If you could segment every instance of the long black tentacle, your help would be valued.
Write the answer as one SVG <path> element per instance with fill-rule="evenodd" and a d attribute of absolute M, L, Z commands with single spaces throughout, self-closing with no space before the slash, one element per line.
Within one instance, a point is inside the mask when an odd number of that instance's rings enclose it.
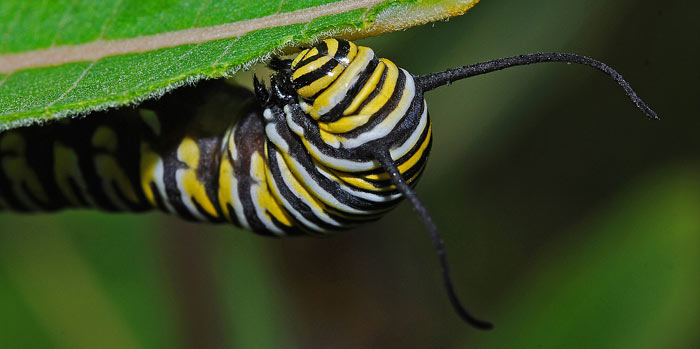
<path fill-rule="evenodd" d="M 391 157 L 388 151 L 384 150 L 380 150 L 375 153 L 376 158 L 381 164 L 390 176 L 393 183 L 411 203 L 414 209 L 419 215 L 430 235 L 432 242 L 437 254 L 441 268 L 443 281 L 450 301 L 455 310 L 464 321 L 477 328 L 487 330 L 493 328 L 492 323 L 477 319 L 468 312 L 462 304 L 455 291 L 451 278 L 447 259 L 447 255 L 443 240 L 434 221 L 423 204 L 412 189 L 408 186 Z"/>
<path fill-rule="evenodd" d="M 511 67 L 533 64 L 537 63 L 558 62 L 581 64 L 595 68 L 603 72 L 608 75 L 620 85 L 633 103 L 650 119 L 658 119 L 658 115 L 635 93 L 627 81 L 619 73 L 609 66 L 597 60 L 588 57 L 570 53 L 558 53 L 536 53 L 502 58 L 451 69 L 445 71 L 428 74 L 416 77 L 417 84 L 422 87 L 423 91 L 429 91 L 441 86 L 461 79 L 496 71 Z"/>

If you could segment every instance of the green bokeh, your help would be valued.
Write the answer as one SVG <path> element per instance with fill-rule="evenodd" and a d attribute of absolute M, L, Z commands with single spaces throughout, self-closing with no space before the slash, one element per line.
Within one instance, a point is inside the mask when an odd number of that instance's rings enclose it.
<path fill-rule="evenodd" d="M 434 254 L 421 226 L 406 204 L 376 223 L 327 239 L 265 239 L 234 228 L 189 224 L 160 214 L 122 215 L 80 212 L 32 216 L 0 214 L 0 347 L 114 347 L 233 346 L 249 348 L 370 347 L 586 348 L 699 347 L 700 299 L 700 146 L 698 139 L 697 87 L 700 82 L 700 22 L 695 18 L 700 6 L 686 2 L 619 1 L 533 2 L 484 0 L 464 17 L 361 41 L 416 74 L 503 56 L 536 51 L 571 51 L 601 59 L 619 70 L 663 118 L 659 122 L 646 121 L 609 78 L 589 69 L 561 64 L 518 68 L 460 82 L 428 94 L 435 138 L 430 164 L 417 190 L 444 233 L 459 294 L 474 313 L 496 323 L 496 330 L 485 334 L 461 324 L 449 306 L 442 289 Z"/>

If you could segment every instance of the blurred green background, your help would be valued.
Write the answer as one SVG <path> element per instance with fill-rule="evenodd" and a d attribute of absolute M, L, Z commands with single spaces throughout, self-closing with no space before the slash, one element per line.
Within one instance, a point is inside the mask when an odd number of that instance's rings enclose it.
<path fill-rule="evenodd" d="M 561 64 L 517 68 L 460 82 L 428 94 L 435 138 L 431 161 L 417 190 L 441 228 L 446 241 L 458 292 L 472 312 L 497 324 L 492 332 L 479 332 L 461 323 L 450 307 L 442 287 L 434 253 L 421 224 L 405 203 L 377 223 L 329 238 L 266 239 L 229 226 L 193 225 L 161 214 L 125 215 L 79 212 L 32 216 L 0 213 L 0 347 L 173 347 L 232 346 L 252 348 L 367 347 L 523 348 L 600 347 L 623 348 L 700 348 L 700 158 L 698 86 L 700 82 L 700 4 L 684 1 L 484 1 L 463 17 L 361 41 L 416 75 L 498 57 L 537 51 L 570 51 L 595 57 L 618 69 L 663 119 L 658 122 L 647 121 L 611 80 L 591 69 Z M 251 74 L 237 77 L 247 82 Z"/>

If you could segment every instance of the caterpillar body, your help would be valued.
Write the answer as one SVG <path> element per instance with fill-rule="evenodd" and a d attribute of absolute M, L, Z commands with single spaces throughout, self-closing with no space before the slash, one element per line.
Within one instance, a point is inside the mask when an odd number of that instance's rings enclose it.
<path fill-rule="evenodd" d="M 490 324 L 471 317 L 460 303 L 450 281 L 444 245 L 433 220 L 412 189 L 423 172 L 432 144 L 431 124 L 423 93 L 457 80 L 510 67 L 545 62 L 577 63 L 597 68 L 612 77 L 623 88 L 630 99 L 651 119 L 657 115 L 640 99 L 618 73 L 601 62 L 575 54 L 541 53 L 509 57 L 420 76 L 413 75 L 384 58 L 377 58 L 371 49 L 344 40 L 326 39 L 288 60 L 274 59 L 269 63 L 273 71 L 269 88 L 255 79 L 253 92 L 215 80 L 202 82 L 195 88 L 182 88 L 155 101 L 147 101 L 137 108 L 124 108 L 96 113 L 90 117 L 0 132 L 0 209 L 29 212 L 91 207 L 107 211 L 142 211 L 157 209 L 192 221 L 229 222 L 263 235 L 322 235 L 380 218 L 403 198 L 408 198 L 431 234 L 432 241 L 437 250 L 448 295 L 457 313 L 467 322 L 479 328 L 490 328 Z"/>
<path fill-rule="evenodd" d="M 157 209 L 191 220 L 217 222 L 230 222 L 258 233 L 270 235 L 321 234 L 351 227 L 359 223 L 377 218 L 398 202 L 401 196 L 367 149 L 382 143 L 390 146 L 393 158 L 409 183 L 414 183 L 422 173 L 431 143 L 430 125 L 422 93 L 415 88 L 412 75 L 384 59 L 378 59 L 370 49 L 350 42 L 331 39 L 299 54 L 289 74 L 277 74 L 270 92 L 259 85 L 257 99 L 248 91 L 217 81 L 204 82 L 197 88 L 187 88 L 136 109 L 122 109 L 54 125 L 21 129 L 0 134 L 0 196 L 5 207 L 22 211 L 53 210 L 70 207 L 93 207 L 110 211 L 138 211 Z M 293 83 L 303 100 L 297 105 L 292 91 L 283 91 L 280 83 Z"/>

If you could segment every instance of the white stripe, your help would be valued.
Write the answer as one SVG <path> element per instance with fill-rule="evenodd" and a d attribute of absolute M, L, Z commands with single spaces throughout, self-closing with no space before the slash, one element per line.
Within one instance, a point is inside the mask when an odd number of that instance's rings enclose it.
<path fill-rule="evenodd" d="M 267 121 L 272 121 L 273 117 L 271 110 L 272 109 L 266 108 L 263 113 L 264 119 Z"/>
<path fill-rule="evenodd" d="M 371 49 L 363 46 L 359 46 L 357 55 L 350 64 L 344 69 L 342 74 L 349 74 L 348 70 L 358 69 L 356 74 L 353 74 L 351 80 L 343 86 L 334 86 L 338 83 L 338 79 L 328 88 L 317 97 L 316 100 L 323 99 L 328 95 L 328 104 L 319 108 L 317 112 L 318 116 L 323 116 L 331 110 L 343 100 L 347 95 L 350 88 L 354 86 L 362 72 L 365 70 L 375 55 Z"/>
<path fill-rule="evenodd" d="M 251 230 L 251 229 L 244 212 L 243 202 L 240 197 L 239 192 L 237 176 L 237 172 L 234 170 L 233 174 L 230 178 L 230 193 L 231 197 L 234 202 L 232 203 L 234 212 L 237 218 L 239 224 L 243 229 Z M 230 129 L 227 143 L 228 153 L 232 159 L 230 166 L 234 169 L 234 162 L 238 162 L 238 155 L 235 143 L 235 133 L 238 127 L 238 122 L 232 127 Z"/>
<path fill-rule="evenodd" d="M 250 186 L 250 192 L 253 205 L 256 213 L 259 219 L 267 229 L 276 235 L 281 236 L 283 235 L 283 231 L 276 226 L 267 214 L 265 209 L 259 206 L 259 202 L 256 198 L 259 196 L 258 191 L 266 190 L 258 183 L 265 182 L 265 178 L 260 178 L 255 175 L 254 169 L 257 168 L 257 162 L 264 161 L 260 155 L 256 152 L 251 155 L 250 177 L 257 183 Z"/>
<path fill-rule="evenodd" d="M 300 201 L 304 202 L 307 200 L 300 196 L 292 187 L 290 176 L 293 176 L 292 172 L 290 171 L 281 155 L 278 153 L 276 156 L 278 165 L 280 169 L 282 179 L 284 183 L 291 193 Z M 315 216 L 325 222 L 333 226 L 342 227 L 343 225 L 330 217 L 322 210 L 320 210 L 313 205 L 309 204 L 307 205 Z"/>
<path fill-rule="evenodd" d="M 230 138 L 228 142 L 228 149 L 230 154 L 233 161 L 238 161 L 238 154 L 237 149 L 235 143 L 235 133 L 238 127 L 238 123 L 231 129 L 230 134 Z"/>
<path fill-rule="evenodd" d="M 266 125 L 265 130 L 267 138 L 276 146 L 277 150 L 285 153 L 289 153 L 289 147 L 288 145 L 282 136 L 280 136 L 276 129 L 276 125 L 274 123 L 270 123 Z M 287 108 L 285 106 L 285 111 Z"/>
<path fill-rule="evenodd" d="M 405 91 L 398 106 L 378 125 L 369 132 L 361 133 L 357 138 L 341 141 L 345 148 L 352 148 L 350 145 L 358 146 L 385 136 L 389 134 L 405 115 L 412 102 L 415 92 L 415 87 L 413 79 L 406 71 L 402 69 L 407 78 L 407 83 Z M 326 155 L 310 142 L 306 141 L 305 146 L 312 156 L 320 162 L 328 167 L 346 172 L 358 172 L 372 170 L 380 167 L 379 162 L 375 160 L 369 161 L 356 161 L 337 158 Z M 392 159 L 396 160 L 409 152 L 412 147 L 418 140 L 423 131 L 427 125 L 427 105 L 424 100 L 424 106 L 422 115 L 417 128 L 413 133 L 400 147 L 389 150 Z M 287 105 L 284 110 L 288 127 L 303 139 L 305 138 L 305 131 L 303 127 L 293 121 L 291 107 Z M 406 100 L 407 95 L 410 95 L 410 100 Z M 355 144 L 361 140 L 363 144 Z M 387 122 L 390 126 L 386 126 Z"/>
<path fill-rule="evenodd" d="M 164 164 L 162 158 L 159 156 L 157 156 L 158 159 L 155 165 L 154 169 L 154 173 L 153 182 L 158 190 L 161 197 L 167 213 L 174 213 L 175 211 L 166 192 L 164 180 L 165 173 L 164 172 Z"/>
<path fill-rule="evenodd" d="M 356 197 L 364 199 L 369 201 L 378 203 L 391 201 L 396 199 L 402 196 L 402 194 L 398 193 L 393 194 L 385 196 L 379 195 L 369 192 L 359 191 L 348 185 L 341 179 L 337 178 L 334 174 L 327 172 L 323 167 L 317 167 L 318 171 L 325 177 L 339 184 L 340 188 L 346 192 Z M 373 211 L 363 211 L 369 213 L 380 212 L 384 210 L 375 210 Z"/>
<path fill-rule="evenodd" d="M 345 148 L 355 148 L 367 143 L 387 136 L 405 116 L 412 104 L 415 94 L 415 84 L 411 75 L 403 69 L 401 69 L 406 79 L 406 83 L 400 100 L 397 106 L 380 123 L 370 130 L 360 133 L 357 137 L 344 140 L 340 140 Z"/>
<path fill-rule="evenodd" d="M 325 203 L 337 209 L 347 212 L 361 214 L 366 213 L 366 211 L 358 210 L 348 206 L 340 202 L 328 192 L 319 186 L 299 163 L 294 160 L 292 160 L 295 164 L 295 168 L 300 171 L 294 172 L 300 176 L 301 176 L 302 182 L 312 190 L 313 194 L 320 198 Z M 274 124 L 271 123 L 266 126 L 266 134 L 271 141 L 277 148 L 281 152 L 288 154 L 289 146 L 283 138 L 278 133 Z M 285 112 L 290 110 L 287 105 L 285 107 Z"/>
<path fill-rule="evenodd" d="M 267 183 L 272 190 L 276 197 L 280 199 L 283 205 L 287 211 L 291 214 L 307 228 L 321 233 L 325 233 L 325 230 L 308 220 L 298 211 L 287 200 L 281 193 L 273 176 L 269 176 L 274 179 Z M 277 153 L 276 159 L 280 157 Z M 273 161 L 277 161 L 274 158 Z"/>
<path fill-rule="evenodd" d="M 258 190 L 263 190 L 260 185 L 256 184 L 255 185 L 251 185 L 250 190 L 252 201 L 256 214 L 258 218 L 263 224 L 267 230 L 273 233 L 278 236 L 283 236 L 283 231 L 281 230 L 271 221 L 264 208 L 260 207 L 257 198 L 258 194 Z"/>
<path fill-rule="evenodd" d="M 361 162 L 336 158 L 323 154 L 318 148 L 306 140 L 304 144 L 313 157 L 323 164 L 329 167 L 347 172 L 359 172 L 377 168 L 381 165 L 376 161 Z M 284 109 L 286 116 L 287 124 L 289 128 L 303 139 L 305 138 L 305 132 L 303 128 L 292 120 L 291 115 L 291 110 L 289 106 L 285 106 Z M 267 133 L 269 138 L 274 142 L 268 131 Z M 272 125 L 267 125 L 266 130 Z"/>
<path fill-rule="evenodd" d="M 238 181 L 234 172 L 234 176 L 231 176 L 231 196 L 234 201 L 233 208 L 240 225 L 247 230 L 251 230 L 250 226 L 245 215 L 243 204 L 239 194 Z"/>
<path fill-rule="evenodd" d="M 397 160 L 407 154 L 418 142 L 421 136 L 428 124 L 427 119 L 427 106 L 424 101 L 424 106 L 420 121 L 416 128 L 409 138 L 400 146 L 398 148 L 394 148 L 390 150 L 390 154 L 393 160 Z"/>
<path fill-rule="evenodd" d="M 189 193 L 185 190 L 183 178 L 187 170 L 188 171 L 192 169 L 178 169 L 175 175 L 177 187 L 180 195 L 181 200 L 191 214 L 196 218 L 201 221 L 205 221 L 206 219 L 199 211 L 193 203 Z M 179 152 L 178 152 L 178 156 L 180 159 Z"/>
<path fill-rule="evenodd" d="M 325 203 L 341 211 L 354 214 L 365 214 L 366 211 L 355 209 L 339 201 L 330 193 L 321 187 L 311 176 L 302 165 L 290 156 L 289 159 L 293 164 L 293 168 L 292 172 L 297 175 L 296 177 L 301 180 L 302 184 L 310 190 L 311 194 L 322 200 Z"/>

